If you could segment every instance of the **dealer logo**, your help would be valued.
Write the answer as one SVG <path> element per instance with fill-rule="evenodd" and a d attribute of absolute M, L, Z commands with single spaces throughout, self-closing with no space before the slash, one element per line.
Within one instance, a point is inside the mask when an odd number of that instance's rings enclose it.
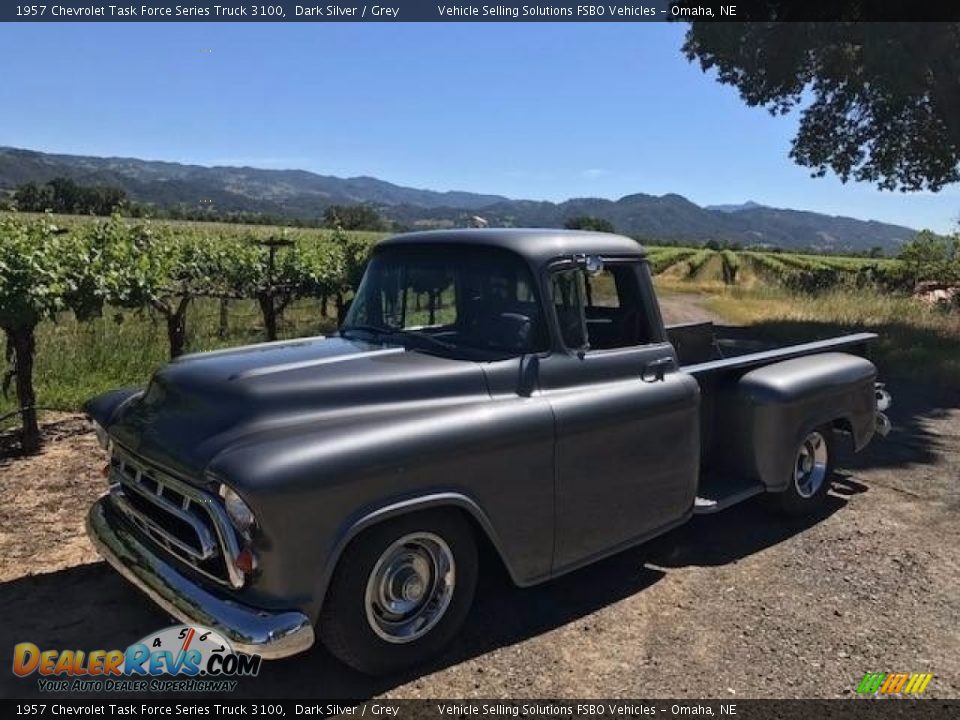
<path fill-rule="evenodd" d="M 874 672 L 867 672 L 856 689 L 857 694 L 866 695 L 893 695 L 897 694 L 916 695 L 923 693 L 934 676 L 928 673 L 916 673 L 898 672 L 892 673 Z"/>
<path fill-rule="evenodd" d="M 235 652 L 229 642 L 215 630 L 193 625 L 175 625 L 147 636 L 123 650 L 41 650 L 35 643 L 23 642 L 14 646 L 13 673 L 20 678 L 37 674 L 41 679 L 41 690 L 61 690 L 146 689 L 141 682 L 129 688 L 123 680 L 169 676 L 193 679 L 201 678 L 220 679 L 257 676 L 262 660 L 261 656 Z M 71 679 L 85 682 L 71 683 Z M 59 683 L 54 680 L 67 678 Z M 197 685 L 194 689 L 205 689 Z"/>

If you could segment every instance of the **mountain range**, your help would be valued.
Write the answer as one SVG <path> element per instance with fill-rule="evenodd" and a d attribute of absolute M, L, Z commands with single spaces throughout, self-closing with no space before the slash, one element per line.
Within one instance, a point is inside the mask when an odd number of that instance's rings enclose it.
<path fill-rule="evenodd" d="M 459 191 L 438 191 L 406 187 L 368 176 L 342 178 L 298 170 L 280 170 L 225 166 L 208 167 L 170 162 L 43 153 L 10 147 L 0 147 L 0 192 L 30 181 L 42 183 L 56 177 L 68 177 L 81 184 L 121 186 L 132 200 L 164 207 L 213 208 L 219 213 L 260 213 L 287 219 L 317 218 L 330 204 L 374 204 L 384 217 L 402 227 L 447 227 L 467 225 L 478 215 L 492 226 L 560 227 L 573 216 L 592 216 L 610 221 L 617 231 L 651 240 L 706 242 L 712 240 L 752 245 L 839 251 L 862 251 L 878 246 L 890 253 L 917 231 L 903 226 L 798 210 L 775 208 L 751 202 L 735 205 L 699 206 L 679 194 L 654 195 L 635 193 L 618 199 L 576 198 L 557 203 Z"/>

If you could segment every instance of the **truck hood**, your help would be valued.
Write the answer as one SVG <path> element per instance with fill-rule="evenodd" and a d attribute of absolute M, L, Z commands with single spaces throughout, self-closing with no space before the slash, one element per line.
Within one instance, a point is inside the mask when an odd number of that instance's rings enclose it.
<path fill-rule="evenodd" d="M 398 413 L 435 405 L 474 402 L 490 397 L 481 367 L 475 362 L 440 357 L 395 346 L 374 344 L 337 337 L 280 342 L 185 356 L 170 363 L 155 374 L 144 394 L 121 405 L 108 420 L 111 437 L 123 447 L 176 473 L 201 481 L 203 470 L 218 453 L 231 444 L 259 433 L 310 423 L 354 419 L 362 413 Z M 96 399 L 87 406 L 92 415 L 97 405 Z"/>

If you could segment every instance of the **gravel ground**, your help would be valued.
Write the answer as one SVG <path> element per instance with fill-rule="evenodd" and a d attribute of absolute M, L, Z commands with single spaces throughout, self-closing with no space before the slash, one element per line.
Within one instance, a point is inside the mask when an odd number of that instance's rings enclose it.
<path fill-rule="evenodd" d="M 960 697 L 960 528 L 960 394 L 916 383 L 893 383 L 895 432 L 860 455 L 844 460 L 825 509 L 818 517 L 789 523 L 767 513 L 761 501 L 752 501 L 715 516 L 700 517 L 655 541 L 531 590 L 514 588 L 496 569 L 484 574 L 474 611 L 459 642 L 434 666 L 405 676 L 371 680 L 339 666 L 323 649 L 266 665 L 258 678 L 242 682 L 237 694 L 252 697 L 391 697 L 400 698 L 633 697 L 849 697 L 865 671 L 933 672 L 926 696 Z M 164 615 L 97 558 L 82 532 L 85 509 L 104 489 L 101 452 L 76 415 L 50 417 L 45 450 L 35 457 L 0 459 L 0 651 L 11 652 L 13 643 L 30 640 L 43 648 L 119 648 L 168 623 Z M 0 672 L 0 697 L 38 695 L 36 682 Z M 693 300 L 669 298 L 693 319 Z"/>

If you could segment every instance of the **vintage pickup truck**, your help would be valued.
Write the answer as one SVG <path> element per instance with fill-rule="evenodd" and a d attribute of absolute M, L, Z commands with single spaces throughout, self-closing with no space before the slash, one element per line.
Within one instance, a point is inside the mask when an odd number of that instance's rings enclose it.
<path fill-rule="evenodd" d="M 318 636 L 336 656 L 361 671 L 380 674 L 419 663 L 438 652 L 456 634 L 471 607 L 481 556 L 502 563 L 518 586 L 536 584 L 657 536 L 699 514 L 712 512 L 761 493 L 787 514 L 811 513 L 823 501 L 841 440 L 857 452 L 890 426 L 882 412 L 890 400 L 863 354 L 873 334 L 858 334 L 777 348 L 743 337 L 718 337 L 709 324 L 664 327 L 643 248 L 631 239 L 610 234 L 548 230 L 491 229 L 423 232 L 397 236 L 378 243 L 339 331 L 332 337 L 305 338 L 185 356 L 160 369 L 145 388 L 107 392 L 85 406 L 108 456 L 109 492 L 89 510 L 88 533 L 105 559 L 173 617 L 217 629 L 239 650 L 274 659 L 308 649 Z"/>

